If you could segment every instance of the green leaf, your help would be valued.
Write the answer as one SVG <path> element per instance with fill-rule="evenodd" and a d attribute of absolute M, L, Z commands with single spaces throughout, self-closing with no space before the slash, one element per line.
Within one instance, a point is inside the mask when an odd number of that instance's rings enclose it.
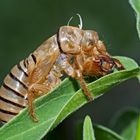
<path fill-rule="evenodd" d="M 130 4 L 136 13 L 136 26 L 139 37 L 140 39 L 140 0 L 129 0 Z"/>
<path fill-rule="evenodd" d="M 132 7 L 136 13 L 136 27 L 138 34 L 140 40 L 140 0 L 129 0 L 129 2 Z M 140 76 L 137 77 L 138 79 L 140 83 Z"/>
<path fill-rule="evenodd" d="M 134 108 L 127 108 L 129 109 L 122 110 L 119 112 L 114 121 L 114 124 L 111 126 L 115 129 L 114 130 L 118 132 L 118 134 L 119 134 L 127 140 L 136 140 L 135 137 L 136 139 L 136 134 L 137 136 L 140 132 L 138 122 L 139 110 Z"/>
<path fill-rule="evenodd" d="M 140 140 L 140 113 L 139 116 L 137 123 L 137 127 L 135 140 Z"/>
<path fill-rule="evenodd" d="M 28 113 L 27 109 L 24 110 L 11 121 L 5 125 L 0 130 L 0 135 L 2 140 L 13 140 L 17 139 L 24 140 L 30 139 L 31 140 L 38 140 L 40 139 L 50 131 L 54 128 L 69 115 L 81 107 L 85 104 L 89 102 L 88 101 L 82 91 L 77 89 L 77 82 L 74 80 L 68 79 L 66 79 L 47 96 L 43 96 L 37 99 L 36 102 L 36 113 L 39 119 L 39 123 L 33 123 Z M 136 62 L 129 58 L 123 57 L 116 57 L 122 62 L 126 69 L 126 70 L 114 72 L 114 73 L 107 75 L 89 84 L 88 83 L 88 88 L 92 93 L 95 99 L 102 95 L 111 88 L 116 85 L 124 81 L 137 76 L 140 74 L 140 69 L 136 63 Z"/>
<path fill-rule="evenodd" d="M 83 133 L 83 140 L 95 140 L 94 131 L 93 129 L 91 120 L 89 116 L 86 116 L 85 121 L 84 119 Z"/>
<path fill-rule="evenodd" d="M 97 125 L 95 125 L 94 128 L 96 140 L 125 140 L 123 138 L 116 133 L 109 129 L 103 126 Z"/>

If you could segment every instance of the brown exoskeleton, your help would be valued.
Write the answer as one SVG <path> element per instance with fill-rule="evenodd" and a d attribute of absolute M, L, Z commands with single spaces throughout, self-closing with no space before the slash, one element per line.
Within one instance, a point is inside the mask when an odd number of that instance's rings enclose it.
<path fill-rule="evenodd" d="M 94 99 L 88 89 L 84 80 L 84 76 L 103 76 L 112 72 L 116 68 L 119 70 L 123 70 L 124 68 L 120 61 L 111 57 L 107 51 L 105 46 L 103 42 L 99 40 L 97 32 L 90 30 L 82 30 L 76 27 L 68 26 L 63 26 L 59 28 L 58 33 L 47 40 L 38 48 L 24 60 L 23 60 L 11 70 L 10 74 L 7 75 L 2 86 L 0 90 L 0 97 L 3 103 L 0 107 L 1 112 L 0 113 L 0 119 L 5 122 L 9 121 L 15 114 L 19 113 L 20 110 L 28 104 L 30 114 L 35 122 L 37 119 L 34 113 L 33 102 L 37 97 L 47 93 L 51 90 L 57 85 L 61 82 L 61 77 L 65 74 L 79 81 L 79 82 L 84 93 L 90 101 Z M 10 96 L 7 94 L 9 92 Z"/>

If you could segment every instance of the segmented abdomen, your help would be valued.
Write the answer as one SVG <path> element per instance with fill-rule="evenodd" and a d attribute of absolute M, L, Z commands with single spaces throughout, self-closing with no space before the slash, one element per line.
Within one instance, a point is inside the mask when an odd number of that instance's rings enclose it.
<path fill-rule="evenodd" d="M 5 78 L 3 84 L 0 89 L 0 120 L 3 122 L 7 122 L 20 112 L 22 109 L 26 107 L 27 103 L 27 94 L 28 86 L 27 88 L 28 79 L 28 75 L 26 65 L 24 60 L 18 64 L 13 67 L 11 71 Z"/>

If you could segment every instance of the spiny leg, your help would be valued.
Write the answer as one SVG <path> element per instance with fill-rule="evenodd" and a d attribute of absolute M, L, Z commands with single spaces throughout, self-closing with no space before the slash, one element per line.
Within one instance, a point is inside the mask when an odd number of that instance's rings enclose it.
<path fill-rule="evenodd" d="M 82 53 L 81 55 L 78 55 L 76 56 L 74 66 L 77 70 L 75 70 L 76 74 L 75 73 L 76 79 L 78 79 L 80 83 L 80 85 L 81 87 L 84 92 L 84 93 L 89 100 L 90 101 L 94 100 L 93 99 L 91 92 L 88 90 L 87 86 L 82 74 L 83 69 L 82 64 L 84 60 L 81 58 Z"/>
<path fill-rule="evenodd" d="M 80 85 L 82 89 L 84 92 L 84 93 L 90 102 L 91 101 L 94 99 L 91 93 L 88 89 L 84 80 L 81 76 L 79 79 L 78 77 L 78 79 L 80 83 Z"/>
<path fill-rule="evenodd" d="M 28 100 L 29 114 L 30 114 L 32 119 L 33 119 L 34 122 L 38 122 L 38 120 L 34 112 L 34 108 L 33 101 L 35 100 L 34 93 L 33 92 L 29 92 L 28 95 Z"/>
<path fill-rule="evenodd" d="M 73 68 L 72 65 L 69 64 L 67 60 L 66 65 L 64 69 L 65 73 L 69 75 L 71 77 L 77 80 L 79 80 L 80 84 L 81 87 L 84 92 L 84 93 L 89 100 L 90 101 L 94 100 L 93 99 L 92 95 L 88 89 L 82 75 L 81 71 Z"/>
<path fill-rule="evenodd" d="M 49 87 L 43 84 L 46 80 L 46 77 L 49 73 L 55 61 L 59 54 L 59 52 L 57 49 L 56 51 L 52 53 L 52 55 L 50 54 L 45 56 L 47 57 L 42 61 L 38 61 L 38 59 L 35 60 L 37 61 L 35 66 L 33 66 L 34 67 L 30 69 L 29 67 L 33 67 L 31 66 L 33 65 L 28 65 L 29 80 L 28 97 L 29 112 L 34 121 L 37 121 L 37 117 L 35 116 L 33 102 L 37 97 L 42 95 L 44 93 L 48 92 L 50 90 Z"/>

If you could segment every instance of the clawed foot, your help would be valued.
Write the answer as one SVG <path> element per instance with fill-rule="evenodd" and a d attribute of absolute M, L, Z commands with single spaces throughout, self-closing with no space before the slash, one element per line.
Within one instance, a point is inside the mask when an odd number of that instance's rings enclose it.
<path fill-rule="evenodd" d="M 93 101 L 94 99 L 91 94 L 90 92 L 90 95 L 86 95 L 86 97 L 87 97 L 89 102 Z"/>
<path fill-rule="evenodd" d="M 33 114 L 32 112 L 31 117 L 34 122 L 38 122 L 39 121 L 34 112 Z"/>
<path fill-rule="evenodd" d="M 31 117 L 31 118 L 34 122 L 38 122 L 39 121 L 35 114 L 33 109 L 31 108 L 29 108 L 29 114 Z"/>

